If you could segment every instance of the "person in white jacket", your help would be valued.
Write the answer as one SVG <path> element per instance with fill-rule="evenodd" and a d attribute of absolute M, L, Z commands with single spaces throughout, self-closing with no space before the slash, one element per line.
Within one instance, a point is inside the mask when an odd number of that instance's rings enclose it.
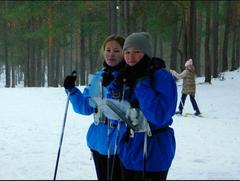
<path fill-rule="evenodd" d="M 180 74 L 173 70 L 170 70 L 170 71 L 176 79 L 183 79 L 182 93 L 181 100 L 178 107 L 179 110 L 175 113 L 178 114 L 182 114 L 183 109 L 187 95 L 191 96 L 190 97 L 190 100 L 195 111 L 195 113 L 194 114 L 198 116 L 199 115 L 201 114 L 200 110 L 195 99 L 196 88 L 195 79 L 195 67 L 194 67 L 192 59 L 188 59 L 185 64 L 185 68 Z"/>

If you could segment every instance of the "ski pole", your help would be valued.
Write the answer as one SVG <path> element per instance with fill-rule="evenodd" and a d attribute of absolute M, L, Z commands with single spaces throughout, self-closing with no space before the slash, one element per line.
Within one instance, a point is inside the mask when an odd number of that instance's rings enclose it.
<path fill-rule="evenodd" d="M 114 171 L 115 163 L 116 156 L 118 148 L 118 141 L 120 126 L 120 119 L 117 124 L 117 130 L 115 142 L 114 148 L 114 152 L 113 159 L 111 167 L 111 175 L 110 180 L 112 180 Z"/>
<path fill-rule="evenodd" d="M 143 180 L 146 180 L 147 176 L 146 178 L 146 174 L 147 170 L 146 172 L 147 162 L 147 137 L 148 135 L 147 130 L 146 126 L 147 128 L 146 123 L 146 119 L 144 122 L 145 129 L 144 136 L 143 154 Z"/>
<path fill-rule="evenodd" d="M 63 122 L 62 130 L 61 134 L 59 147 L 58 150 L 57 158 L 55 167 L 54 178 L 53 180 L 56 180 L 57 173 L 59 160 L 60 156 L 61 149 L 63 140 L 64 132 L 66 121 L 68 106 L 69 105 L 70 93 L 68 93 L 67 98 L 67 100 L 65 110 Z"/>
<path fill-rule="evenodd" d="M 110 180 L 110 121 L 108 118 L 104 120 L 107 121 L 107 148 L 108 146 L 107 153 L 107 180 Z M 99 95 L 101 98 L 102 100 L 104 97 L 104 92 L 102 84 L 102 77 L 101 80 L 99 82 Z M 101 120 L 103 117 L 103 113 L 101 112 L 100 111 L 101 115 Z"/>
<path fill-rule="evenodd" d="M 121 119 L 119 119 L 118 122 L 117 127 L 117 131 L 115 139 L 114 149 L 113 162 L 112 160 L 111 171 L 111 175 L 110 180 L 112 180 L 113 176 L 115 169 L 114 171 L 115 163 L 116 156 L 118 149 L 119 135 L 121 123 L 120 124 Z M 123 86 L 122 92 L 122 96 L 121 101 L 124 101 L 125 93 L 125 83 Z"/>
<path fill-rule="evenodd" d="M 57 173 L 59 160 L 60 156 L 61 150 L 63 139 L 65 127 L 67 114 L 69 102 L 70 96 L 70 92 L 68 92 L 67 95 L 67 99 L 66 103 L 64 116 L 62 130 L 60 140 L 58 152 L 57 157 L 55 168 L 54 176 L 54 180 L 56 180 Z M 71 75 L 76 77 L 77 76 L 77 72 L 74 70 L 71 74 Z"/>
<path fill-rule="evenodd" d="M 110 179 L 110 121 L 111 120 L 107 119 L 107 131 L 108 129 L 107 134 L 107 140 L 108 150 L 107 165 L 107 180 L 109 181 Z"/>
<path fill-rule="evenodd" d="M 182 106 L 182 114 L 184 111 L 184 105 L 182 101 L 182 99 L 180 99 L 180 103 Z"/>

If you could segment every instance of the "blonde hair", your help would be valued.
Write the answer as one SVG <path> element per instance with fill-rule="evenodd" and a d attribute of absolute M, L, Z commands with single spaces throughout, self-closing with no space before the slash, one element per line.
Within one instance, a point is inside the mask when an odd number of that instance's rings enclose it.
<path fill-rule="evenodd" d="M 110 41 L 115 41 L 123 48 L 124 43 L 125 39 L 123 36 L 119 35 L 117 35 L 113 34 L 113 35 L 108 36 L 104 41 L 102 44 L 100 51 L 100 54 L 102 57 L 107 43 Z"/>

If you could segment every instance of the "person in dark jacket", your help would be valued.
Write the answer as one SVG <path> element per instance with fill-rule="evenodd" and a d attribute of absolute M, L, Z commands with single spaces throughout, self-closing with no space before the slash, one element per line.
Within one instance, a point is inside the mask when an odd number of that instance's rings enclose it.
<path fill-rule="evenodd" d="M 94 115 L 94 121 L 91 125 L 88 131 L 87 136 L 87 144 L 90 149 L 92 153 L 97 175 L 98 180 L 117 180 L 121 179 L 120 164 L 118 155 L 115 154 L 114 150 L 117 132 L 117 128 L 118 120 L 111 120 L 104 116 L 103 112 L 96 102 L 91 98 L 95 97 L 104 98 L 106 97 L 111 98 L 111 95 L 105 87 L 114 79 L 120 70 L 125 64 L 122 53 L 123 44 L 125 39 L 121 36 L 117 35 L 112 35 L 107 37 L 103 43 L 101 49 L 101 53 L 104 59 L 103 65 L 103 69 L 102 69 L 95 73 L 90 82 L 84 89 L 83 94 L 75 85 L 76 77 L 71 75 L 67 76 L 64 81 L 64 87 L 66 92 L 70 94 L 70 101 L 72 105 L 75 112 L 84 115 Z"/>
<path fill-rule="evenodd" d="M 196 88 L 195 79 L 195 67 L 194 67 L 192 59 L 190 59 L 185 62 L 185 70 L 183 70 L 180 74 L 173 70 L 170 70 L 176 79 L 183 79 L 182 94 L 180 102 L 178 108 L 179 110 L 175 113 L 178 114 L 182 114 L 183 109 L 187 95 L 191 96 L 190 97 L 190 100 L 195 111 L 195 113 L 194 114 L 198 116 L 199 115 L 201 114 L 199 108 L 195 99 Z"/>
<path fill-rule="evenodd" d="M 121 162 L 122 170 L 123 180 L 140 180 L 144 179 L 155 180 L 166 180 L 168 172 L 175 154 L 176 145 L 175 141 L 174 130 L 170 126 L 173 122 L 172 118 L 175 113 L 177 98 L 177 90 L 176 83 L 171 73 L 165 69 L 165 66 L 162 60 L 158 58 L 152 57 L 152 46 L 150 33 L 145 32 L 137 32 L 129 35 L 126 39 L 123 48 L 124 58 L 127 64 L 120 72 L 118 76 L 108 86 L 109 91 L 114 95 L 122 94 L 125 100 L 129 101 L 131 107 L 127 113 L 128 118 L 132 124 L 126 123 L 125 129 L 121 129 L 120 139 L 118 153 Z M 159 62 L 156 65 L 156 60 Z"/>

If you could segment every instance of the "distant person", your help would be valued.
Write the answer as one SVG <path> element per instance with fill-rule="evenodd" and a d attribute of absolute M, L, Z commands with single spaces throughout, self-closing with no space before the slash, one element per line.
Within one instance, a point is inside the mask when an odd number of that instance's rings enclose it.
<path fill-rule="evenodd" d="M 187 95 L 191 96 L 190 97 L 190 100 L 195 111 L 194 115 L 195 114 L 197 116 L 201 114 L 199 108 L 195 99 L 196 86 L 195 81 L 195 67 L 194 67 L 192 59 L 190 59 L 186 61 L 185 66 L 185 70 L 182 72 L 180 74 L 173 70 L 170 70 L 173 75 L 178 79 L 183 79 L 182 93 L 181 100 L 178 107 L 178 111 L 175 113 L 181 115 L 182 113 L 185 102 Z"/>
<path fill-rule="evenodd" d="M 118 120 L 111 120 L 107 118 L 103 115 L 101 107 L 94 104 L 94 101 L 91 101 L 90 96 L 91 98 L 90 92 L 96 92 L 96 95 L 102 98 L 112 98 L 111 95 L 104 86 L 107 86 L 114 78 L 118 74 L 120 69 L 125 65 L 122 52 L 125 39 L 121 36 L 117 35 L 111 35 L 106 38 L 102 45 L 101 49 L 101 53 L 104 59 L 103 64 L 103 68 L 96 73 L 88 85 L 84 89 L 83 93 L 77 88 L 75 86 L 76 76 L 67 76 L 64 81 L 64 87 L 66 92 L 70 94 L 70 101 L 72 105 L 75 112 L 84 115 L 94 115 L 94 121 L 88 130 L 87 137 L 87 144 L 90 149 L 92 153 L 96 171 L 98 180 L 120 180 L 121 177 L 119 156 L 114 154 L 116 137 L 118 130 L 117 131 Z"/>

